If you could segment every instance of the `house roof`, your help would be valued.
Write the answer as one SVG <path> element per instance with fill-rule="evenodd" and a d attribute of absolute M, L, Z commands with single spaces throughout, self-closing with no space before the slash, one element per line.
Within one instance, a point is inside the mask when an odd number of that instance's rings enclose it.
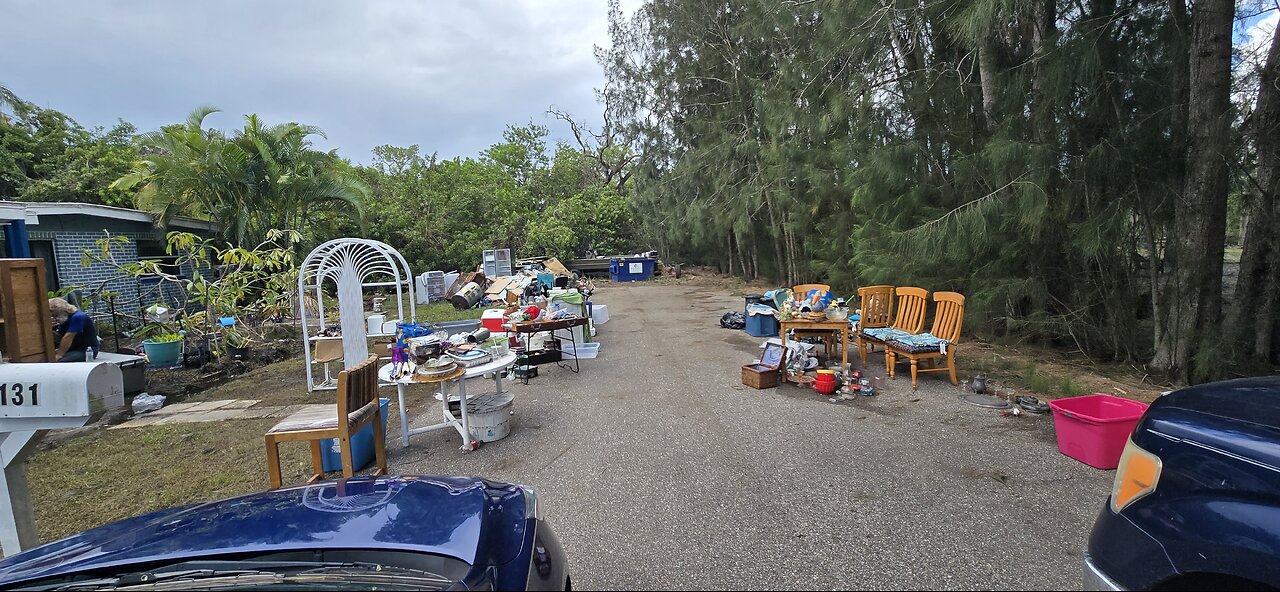
<path fill-rule="evenodd" d="M 39 225 L 39 216 L 82 215 L 139 222 L 154 223 L 156 219 L 155 215 L 145 211 L 94 204 L 70 202 L 26 202 L 0 201 L 0 223 L 16 220 L 25 220 L 28 225 Z M 217 231 L 221 225 L 215 222 L 180 216 L 170 219 L 170 226 L 198 230 Z"/>

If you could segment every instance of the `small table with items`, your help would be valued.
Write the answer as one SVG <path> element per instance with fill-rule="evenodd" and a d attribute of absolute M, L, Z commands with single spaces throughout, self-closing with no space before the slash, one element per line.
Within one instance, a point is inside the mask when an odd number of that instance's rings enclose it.
<path fill-rule="evenodd" d="M 788 329 L 799 329 L 821 331 L 829 331 L 840 334 L 841 342 L 842 363 L 841 370 L 842 374 L 848 372 L 848 344 L 851 331 L 847 320 L 835 320 L 815 321 L 804 318 L 794 318 L 789 320 L 779 321 L 781 340 L 784 350 L 786 346 Z"/>
<path fill-rule="evenodd" d="M 512 332 L 522 339 L 522 345 L 529 365 L 537 365 L 553 361 L 559 366 L 570 370 L 576 373 L 580 371 L 577 353 L 578 345 L 574 328 L 588 325 L 589 319 L 582 317 L 574 317 L 564 319 L 541 321 L 531 321 L 512 323 Z M 543 332 L 553 332 L 560 330 L 568 330 L 574 353 L 573 357 L 574 363 L 572 367 L 562 361 L 562 352 L 557 351 L 553 356 L 545 358 L 540 357 L 550 353 L 532 353 L 528 351 L 529 339 L 533 334 Z M 527 375 L 525 379 L 526 385 L 528 380 Z"/>
<path fill-rule="evenodd" d="M 401 424 L 403 447 L 409 447 L 409 436 L 450 427 L 455 428 L 463 438 L 462 450 L 474 450 L 478 443 L 471 435 L 468 418 L 466 384 L 467 379 L 479 377 L 492 373 L 496 384 L 496 394 L 503 394 L 502 374 L 516 362 L 517 356 L 512 352 L 507 352 L 491 361 L 468 368 L 459 366 L 454 372 L 438 377 L 430 377 L 411 375 L 396 379 L 391 378 L 393 364 L 383 365 L 379 370 L 379 378 L 386 382 L 396 383 Z M 441 401 L 443 422 L 420 428 L 409 429 L 405 400 L 405 387 L 417 384 L 440 384 L 440 390 L 438 394 Z M 459 416 L 455 416 L 449 408 L 451 400 L 459 401 Z M 458 384 L 458 394 L 451 396 L 449 392 L 449 384 Z"/>

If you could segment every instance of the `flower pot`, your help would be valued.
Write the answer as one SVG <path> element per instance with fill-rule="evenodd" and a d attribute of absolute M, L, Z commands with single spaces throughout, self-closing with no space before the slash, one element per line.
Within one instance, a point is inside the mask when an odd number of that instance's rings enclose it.
<path fill-rule="evenodd" d="M 182 340 L 164 342 L 145 340 L 143 344 L 144 352 L 148 362 L 148 366 L 154 368 L 168 368 L 181 366 L 181 358 L 183 350 L 183 344 Z"/>
<path fill-rule="evenodd" d="M 247 345 L 239 347 L 235 347 L 229 345 L 225 348 L 230 359 L 244 359 L 248 357 L 249 349 Z"/>

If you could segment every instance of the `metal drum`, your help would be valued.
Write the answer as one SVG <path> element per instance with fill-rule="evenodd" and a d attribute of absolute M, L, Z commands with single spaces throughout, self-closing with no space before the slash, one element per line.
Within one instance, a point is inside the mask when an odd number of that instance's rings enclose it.
<path fill-rule="evenodd" d="M 450 299 L 451 304 L 458 310 L 465 310 L 474 307 L 479 301 L 483 293 L 481 288 L 476 282 L 470 282 L 465 285 L 456 293 Z"/>

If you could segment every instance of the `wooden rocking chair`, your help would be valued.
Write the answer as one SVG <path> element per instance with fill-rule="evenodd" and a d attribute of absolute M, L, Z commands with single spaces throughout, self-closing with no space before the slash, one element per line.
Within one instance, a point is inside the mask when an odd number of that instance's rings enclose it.
<path fill-rule="evenodd" d="M 910 359 L 912 378 L 912 387 L 917 389 L 917 377 L 919 372 L 949 372 L 952 385 L 958 384 L 955 363 L 955 352 L 963 322 L 965 297 L 957 292 L 936 292 L 934 296 L 935 305 L 934 322 L 930 332 L 888 341 L 886 345 L 886 363 L 890 378 L 895 378 L 895 367 L 898 355 Z M 940 359 L 946 359 L 946 367 L 940 367 L 935 364 Z M 923 368 L 919 367 L 921 361 L 927 361 L 930 366 Z"/>
<path fill-rule="evenodd" d="M 886 285 L 860 287 L 858 291 L 861 313 L 859 324 L 859 329 L 856 340 L 864 369 L 866 365 L 867 352 L 873 348 L 870 342 L 864 344 L 862 329 L 889 327 L 892 321 L 894 287 Z"/>
<path fill-rule="evenodd" d="M 367 424 L 373 421 L 375 459 L 377 467 L 375 475 L 387 474 L 385 434 L 378 392 L 378 357 L 372 354 L 368 359 L 349 369 L 341 371 L 338 376 L 337 405 L 316 411 L 302 410 L 284 419 L 265 434 L 268 471 L 272 490 L 281 487 L 282 481 L 278 446 L 280 442 L 295 441 L 310 441 L 314 475 L 307 482 L 313 482 L 322 478 L 324 473 L 320 440 L 337 437 L 340 447 L 343 477 L 352 477 L 354 473 L 351 438 Z"/>
<path fill-rule="evenodd" d="M 883 346 L 888 341 L 896 337 L 917 334 L 923 330 L 927 305 L 928 291 L 917 287 L 899 287 L 894 290 L 898 297 L 895 320 L 891 326 L 878 328 L 864 328 L 859 331 L 858 342 L 860 353 L 865 365 L 867 351 L 877 345 Z"/>

